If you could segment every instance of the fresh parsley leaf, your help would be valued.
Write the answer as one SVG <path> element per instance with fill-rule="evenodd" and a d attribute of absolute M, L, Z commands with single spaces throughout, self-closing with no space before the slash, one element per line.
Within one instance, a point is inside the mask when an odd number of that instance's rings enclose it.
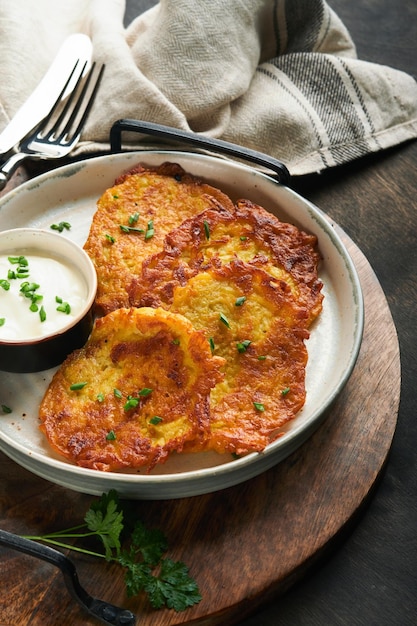
<path fill-rule="evenodd" d="M 89 529 L 99 536 L 103 543 L 106 559 L 109 560 L 112 558 L 112 549 L 115 549 L 118 555 L 121 547 L 120 539 L 120 535 L 123 529 L 123 511 L 119 511 L 119 505 L 117 497 L 114 491 L 110 491 L 108 496 L 103 495 L 99 501 L 91 506 L 84 519 Z"/>
<path fill-rule="evenodd" d="M 141 553 L 143 560 L 150 565 L 153 566 L 157 565 L 168 548 L 168 544 L 165 536 L 159 529 L 147 529 L 142 522 L 138 521 L 136 524 L 132 534 L 132 546 Z"/>
<path fill-rule="evenodd" d="M 161 567 L 159 575 L 155 576 L 148 580 L 145 587 L 151 603 L 154 608 L 160 608 L 165 605 L 179 612 L 199 602 L 201 598 L 196 582 L 188 575 L 188 569 L 184 563 L 180 562 L 175 562 L 170 559 L 164 559 L 161 563 Z"/>
<path fill-rule="evenodd" d="M 113 490 L 105 494 L 91 505 L 84 518 L 85 524 L 62 531 L 40 536 L 31 536 L 27 538 L 52 544 L 58 547 L 73 550 L 115 562 L 125 568 L 125 584 L 128 597 L 142 592 L 146 593 L 153 608 L 167 607 L 179 612 L 201 601 L 201 597 L 197 584 L 189 575 L 189 570 L 183 562 L 175 562 L 168 558 L 162 558 L 168 547 L 166 536 L 158 529 L 147 529 L 143 523 L 135 518 L 132 524 L 129 512 L 129 502 L 120 503 L 117 492 Z M 67 538 L 87 538 L 93 536 L 99 537 L 103 545 L 105 552 L 93 552 L 87 549 L 60 541 Z M 124 548 L 121 547 L 121 536 L 123 532 Z"/>

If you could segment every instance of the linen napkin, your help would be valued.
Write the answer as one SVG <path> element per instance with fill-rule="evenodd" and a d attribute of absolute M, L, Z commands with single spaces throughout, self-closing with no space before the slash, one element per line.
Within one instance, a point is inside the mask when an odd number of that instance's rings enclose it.
<path fill-rule="evenodd" d="M 126 29 L 123 24 L 125 0 L 73 0 L 66 2 L 51 0 L 1 0 L 0 8 L 0 131 L 43 76 L 64 39 L 73 32 L 87 33 L 93 41 L 95 61 L 107 64 L 104 78 L 77 152 L 108 150 L 109 131 L 113 122 L 122 118 L 146 120 L 222 139 L 266 153 L 284 162 L 293 176 L 316 172 L 395 145 L 417 136 L 417 84 L 413 77 L 395 69 L 357 59 L 355 46 L 346 28 L 325 0 L 214 0 L 198 2 L 194 0 L 163 0 L 137 17 Z M 135 137 L 133 146 L 140 147 L 139 139 Z"/>

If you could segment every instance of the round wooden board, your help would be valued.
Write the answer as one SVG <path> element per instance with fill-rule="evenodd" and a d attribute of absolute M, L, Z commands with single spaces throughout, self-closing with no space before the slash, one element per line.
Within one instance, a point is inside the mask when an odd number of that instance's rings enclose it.
<path fill-rule="evenodd" d="M 358 269 L 365 300 L 365 331 L 358 362 L 348 383 L 324 422 L 312 437 L 293 454 L 274 468 L 243 484 L 217 493 L 192 498 L 162 502 L 152 501 L 133 503 L 138 515 L 147 525 L 161 528 L 168 535 L 171 558 L 183 560 L 198 583 L 203 597 L 199 604 L 183 613 L 171 611 L 152 611 L 142 598 L 126 599 L 123 574 L 118 566 L 71 554 L 82 582 L 91 594 L 132 610 L 142 626 L 170 626 L 182 624 L 234 625 L 275 594 L 282 593 L 301 577 L 326 551 L 332 541 L 352 518 L 370 493 L 386 461 L 396 426 L 400 392 L 400 360 L 396 332 L 384 294 L 367 260 L 342 231 L 342 237 Z M 27 621 L 22 614 L 20 624 L 50 624 L 50 616 L 59 613 L 61 623 L 94 625 L 97 621 L 88 618 L 67 594 L 60 573 L 51 572 L 51 566 L 43 564 L 36 569 L 31 558 L 20 555 L 18 564 L 9 561 L 5 579 L 11 587 L 2 593 L 24 593 Z M 57 506 L 79 516 L 88 508 L 91 498 L 50 484 L 18 467 L 9 484 L 9 504 L 14 503 L 5 515 L 8 529 L 23 533 L 38 520 L 41 527 L 56 516 Z M 20 484 L 25 486 L 24 504 L 16 496 Z M 1 465 L 15 465 L 5 459 Z"/>

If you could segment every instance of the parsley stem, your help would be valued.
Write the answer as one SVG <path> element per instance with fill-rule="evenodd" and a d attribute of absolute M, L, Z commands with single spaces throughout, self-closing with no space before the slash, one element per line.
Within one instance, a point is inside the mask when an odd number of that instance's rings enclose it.
<path fill-rule="evenodd" d="M 75 545 L 69 544 L 52 539 L 48 535 L 42 536 L 33 536 L 23 535 L 24 538 L 31 540 L 43 542 L 59 547 L 70 550 L 79 552 L 85 554 L 102 558 L 106 558 L 104 554 L 88 550 L 84 548 L 79 548 Z M 95 533 L 90 533 L 87 535 L 74 535 L 74 537 L 82 537 L 86 536 L 95 535 Z"/>

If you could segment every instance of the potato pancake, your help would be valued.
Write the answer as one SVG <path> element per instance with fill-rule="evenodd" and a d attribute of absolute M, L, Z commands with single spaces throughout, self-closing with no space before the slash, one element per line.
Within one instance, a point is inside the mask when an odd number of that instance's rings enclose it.
<path fill-rule="evenodd" d="M 207 436 L 209 429 L 209 392 L 223 377 L 220 368 L 224 362 L 219 356 L 212 356 L 209 344 L 203 333 L 194 329 L 190 322 L 180 315 L 153 308 L 129 309 L 122 308 L 96 320 L 92 334 L 86 345 L 69 356 L 54 376 L 40 406 L 41 428 L 54 449 L 80 466 L 102 470 L 116 470 L 126 468 L 153 467 L 156 463 L 165 461 L 171 450 L 181 451 L 187 441 L 199 441 Z"/>
<path fill-rule="evenodd" d="M 206 448 L 239 454 L 262 450 L 274 437 L 278 429 L 295 416 L 305 402 L 305 368 L 307 361 L 307 352 L 304 341 L 310 335 L 306 329 L 307 310 L 299 304 L 285 281 L 272 281 L 268 272 L 238 260 L 231 260 L 229 264 L 218 267 L 214 265 L 190 278 L 185 285 L 175 287 L 170 311 L 183 315 L 197 328 L 204 331 L 214 354 L 224 358 L 224 379 L 212 389 L 210 403 L 210 433 L 205 444 L 203 439 L 186 448 L 195 450 Z"/>
<path fill-rule="evenodd" d="M 133 277 L 140 274 L 143 259 L 162 249 L 165 235 L 187 218 L 200 212 L 207 208 L 218 204 L 232 210 L 234 205 L 229 198 L 219 190 L 204 183 L 184 171 L 178 164 L 166 163 L 154 169 L 138 166 L 118 179 L 113 187 L 107 189 L 98 201 L 97 207 L 84 248 L 94 263 L 98 278 L 98 288 L 96 302 L 97 313 L 103 314 L 130 305 L 126 289 Z"/>
<path fill-rule="evenodd" d="M 181 285 L 204 269 L 211 262 L 220 265 L 228 264 L 235 258 L 265 270 L 276 281 L 284 281 L 298 301 L 308 309 L 308 325 L 319 314 L 322 305 L 321 282 L 317 276 L 318 254 L 316 237 L 305 233 L 294 226 L 283 222 L 261 207 L 246 200 L 240 200 L 232 211 L 223 207 L 212 207 L 195 216 L 188 219 L 167 235 L 161 252 L 150 256 L 143 261 L 141 275 L 134 276 L 128 289 L 130 304 L 134 306 L 157 306 L 170 304 L 176 286 Z"/>
<path fill-rule="evenodd" d="M 156 168 L 137 167 L 120 177 L 99 199 L 85 248 L 95 265 L 98 274 L 97 313 L 105 316 L 97 320 L 92 334 L 85 347 L 69 356 L 52 380 L 40 407 L 41 426 L 53 448 L 80 466 L 102 470 L 146 467 L 149 472 L 157 463 L 165 461 L 171 452 L 197 452 L 209 450 L 240 455 L 262 450 L 282 433 L 282 429 L 305 404 L 306 341 L 311 325 L 322 309 L 322 284 L 318 276 L 319 255 L 317 237 L 279 219 L 264 208 L 248 200 L 233 201 L 221 191 L 191 176 L 175 163 L 166 163 Z"/>

